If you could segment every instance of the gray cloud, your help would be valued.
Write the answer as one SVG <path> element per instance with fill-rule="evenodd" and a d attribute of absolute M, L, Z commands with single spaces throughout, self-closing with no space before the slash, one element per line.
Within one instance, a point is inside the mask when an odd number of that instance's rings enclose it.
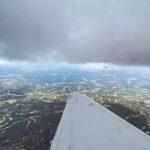
<path fill-rule="evenodd" d="M 11 60 L 28 61 L 36 61 L 63 62 L 76 63 L 99 62 L 104 62 L 124 64 L 150 65 L 150 8 L 150 0 L 118 0 L 120 1 L 112 0 L 60 0 L 12 0 L 14 1 L 6 0 L 0 0 L 0 57 Z"/>

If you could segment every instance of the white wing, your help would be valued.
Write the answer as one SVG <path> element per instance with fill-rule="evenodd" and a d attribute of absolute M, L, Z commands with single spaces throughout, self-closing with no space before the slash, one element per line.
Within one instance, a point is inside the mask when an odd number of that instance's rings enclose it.
<path fill-rule="evenodd" d="M 124 120 L 107 109 L 94 101 L 85 95 L 78 94 L 74 94 L 69 97 L 63 115 L 58 128 L 55 136 L 50 150 L 150 150 L 150 137 Z"/>

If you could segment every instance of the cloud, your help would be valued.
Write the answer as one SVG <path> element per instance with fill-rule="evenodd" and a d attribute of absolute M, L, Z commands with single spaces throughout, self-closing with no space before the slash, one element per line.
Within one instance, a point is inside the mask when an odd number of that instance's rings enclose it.
<path fill-rule="evenodd" d="M 85 63 L 97 63 L 101 62 L 108 63 L 124 64 L 145 65 L 150 65 L 150 19 L 149 21 L 150 13 L 150 0 L 122 0 L 118 1 L 114 0 L 61 0 L 62 1 L 54 0 L 0 0 L 0 58 L 16 61 L 31 61 L 40 62 L 44 61 L 51 62 Z"/>

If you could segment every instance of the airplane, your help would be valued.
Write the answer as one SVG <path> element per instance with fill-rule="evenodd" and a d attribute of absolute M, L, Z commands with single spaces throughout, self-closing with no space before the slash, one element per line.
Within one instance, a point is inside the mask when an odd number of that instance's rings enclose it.
<path fill-rule="evenodd" d="M 103 106 L 91 99 L 87 96 L 83 94 L 74 94 L 69 95 L 67 99 L 67 103 L 60 122 L 58 127 L 54 138 L 52 142 L 50 150 L 150 150 L 150 137 L 146 134 L 132 125 L 115 114 Z"/>

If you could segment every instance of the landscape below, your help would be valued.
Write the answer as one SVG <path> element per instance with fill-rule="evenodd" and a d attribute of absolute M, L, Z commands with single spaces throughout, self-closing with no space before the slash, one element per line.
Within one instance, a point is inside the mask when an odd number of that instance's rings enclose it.
<path fill-rule="evenodd" d="M 73 92 L 83 93 L 106 107 L 149 135 L 150 135 L 150 72 L 140 72 L 136 69 L 105 69 L 97 71 L 83 70 L 75 68 L 69 69 L 62 68 L 58 70 L 50 69 L 44 69 L 36 70 L 6 66 L 0 68 L 0 150 L 49 150 L 50 146 L 50 142 L 54 136 L 66 103 L 68 93 Z"/>

